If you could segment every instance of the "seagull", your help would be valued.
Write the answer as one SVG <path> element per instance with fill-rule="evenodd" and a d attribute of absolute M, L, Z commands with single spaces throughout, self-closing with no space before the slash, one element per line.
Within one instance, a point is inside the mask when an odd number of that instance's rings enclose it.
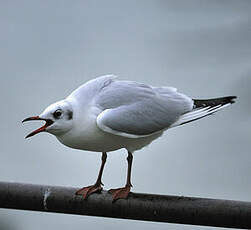
<path fill-rule="evenodd" d="M 69 147 L 76 149 L 98 152 L 102 152 L 102 161 L 96 182 L 92 185 L 82 188 L 76 192 L 76 195 L 81 195 L 85 200 L 90 194 L 102 191 L 102 176 L 107 157 L 107 152 L 113 151 L 123 148 L 127 150 L 128 154 L 127 161 L 128 161 L 127 178 L 125 186 L 121 188 L 111 189 L 109 191 L 112 195 L 113 201 L 120 199 L 126 199 L 130 192 L 132 186 L 131 179 L 131 174 L 133 158 L 133 153 L 148 145 L 154 140 L 158 138 L 167 130 L 202 118 L 212 114 L 226 107 L 235 102 L 236 96 L 232 96 L 210 99 L 193 99 L 186 95 L 178 92 L 176 88 L 170 87 L 156 87 L 132 81 L 118 80 L 116 76 L 112 75 L 105 75 L 89 81 L 75 90 L 66 98 L 50 105 L 38 116 L 34 116 L 24 119 L 23 122 L 35 120 L 40 120 L 45 121 L 44 125 L 25 137 L 28 138 L 42 132 L 47 132 L 54 135 L 63 144 Z"/>

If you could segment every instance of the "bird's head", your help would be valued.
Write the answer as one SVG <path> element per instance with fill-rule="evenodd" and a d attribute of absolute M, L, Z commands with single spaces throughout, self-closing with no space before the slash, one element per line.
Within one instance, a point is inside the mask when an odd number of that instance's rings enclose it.
<path fill-rule="evenodd" d="M 73 125 L 73 109 L 70 103 L 64 100 L 52 104 L 45 109 L 39 116 L 28 117 L 21 122 L 24 122 L 34 120 L 40 120 L 45 121 L 45 124 L 41 127 L 32 132 L 25 137 L 28 138 L 37 134 L 41 132 L 48 132 L 57 136 L 61 135 L 65 133 L 71 129 Z"/>

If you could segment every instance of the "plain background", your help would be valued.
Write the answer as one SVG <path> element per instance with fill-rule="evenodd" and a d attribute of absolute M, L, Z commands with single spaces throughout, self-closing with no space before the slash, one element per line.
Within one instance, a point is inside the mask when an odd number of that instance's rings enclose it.
<path fill-rule="evenodd" d="M 121 79 L 134 80 L 156 86 L 175 86 L 180 91 L 194 98 L 206 98 L 233 95 L 238 95 L 237 103 L 214 115 L 193 123 L 167 131 L 165 135 L 147 147 L 135 153 L 132 176 L 133 191 L 137 192 L 218 198 L 251 201 L 251 157 L 250 153 L 251 143 L 250 91 L 251 85 L 251 2 L 239 0 L 233 1 L 163 1 L 157 0 L 135 1 L 131 0 L 123 1 L 46 1 L 10 1 L 0 0 L 0 63 L 1 127 L 0 180 L 5 181 L 81 187 L 93 183 L 97 176 L 101 154 L 70 149 L 62 145 L 51 135 L 44 133 L 27 140 L 23 139 L 25 135 L 40 125 L 36 122 L 22 125 L 21 120 L 29 116 L 38 114 L 50 104 L 65 97 L 74 89 L 88 80 L 101 75 L 112 73 L 118 75 Z M 207 229 L 207 227 L 199 227 L 91 217 L 8 210 L 1 209 L 0 214 L 1 230 L 86 229 L 186 229 Z M 124 185 L 126 174 L 126 154 L 124 150 L 109 153 L 103 179 L 106 189 Z"/>

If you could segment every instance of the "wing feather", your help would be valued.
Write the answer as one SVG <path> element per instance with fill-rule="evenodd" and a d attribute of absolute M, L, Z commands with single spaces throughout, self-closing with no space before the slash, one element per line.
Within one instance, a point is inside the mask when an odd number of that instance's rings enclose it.
<path fill-rule="evenodd" d="M 150 135 L 168 128 L 175 122 L 176 122 L 181 115 L 192 110 L 193 104 L 192 99 L 184 95 L 177 92 L 175 88 L 169 87 L 152 87 L 141 83 L 126 81 L 114 81 L 101 91 L 96 99 L 96 104 L 100 107 L 102 111 L 97 118 L 97 126 L 104 131 L 117 135 L 124 136 L 132 138 L 136 138 Z"/>

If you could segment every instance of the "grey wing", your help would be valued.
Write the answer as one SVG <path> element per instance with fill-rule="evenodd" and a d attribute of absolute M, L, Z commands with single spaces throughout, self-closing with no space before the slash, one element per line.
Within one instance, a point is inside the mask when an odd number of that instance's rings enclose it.
<path fill-rule="evenodd" d="M 174 88 L 164 87 L 153 87 L 134 82 L 120 81 L 115 81 L 103 89 L 96 101 L 97 104 L 102 108 L 103 112 L 100 113 L 97 118 L 97 124 L 103 131 L 122 136 L 136 138 L 150 135 L 154 133 L 168 128 L 183 114 L 192 110 L 193 104 L 192 99 L 184 95 L 177 92 Z"/>

